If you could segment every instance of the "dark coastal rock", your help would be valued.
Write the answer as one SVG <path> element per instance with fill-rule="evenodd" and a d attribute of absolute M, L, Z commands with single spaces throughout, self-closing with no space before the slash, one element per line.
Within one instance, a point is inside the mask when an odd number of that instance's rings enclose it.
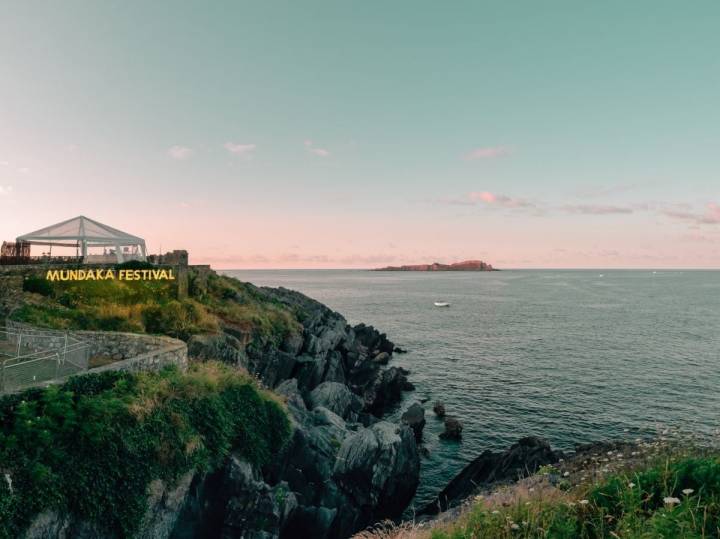
<path fill-rule="evenodd" d="M 204 360 L 215 359 L 233 365 L 247 368 L 248 364 L 248 358 L 245 350 L 245 346 L 235 337 L 229 334 L 223 333 L 218 335 L 195 335 L 191 337 L 187 343 L 188 351 L 188 355 L 191 359 Z"/>
<path fill-rule="evenodd" d="M 168 538 L 177 524 L 182 507 L 186 500 L 194 476 L 194 472 L 188 472 L 169 485 L 160 480 L 153 480 L 149 486 L 145 513 L 136 538 L 141 539 Z M 117 539 L 118 534 L 99 525 L 82 520 L 66 512 L 59 512 L 55 510 L 47 510 L 34 516 L 29 525 L 22 535 L 23 539 L 47 539 L 61 537 L 84 539 Z"/>
<path fill-rule="evenodd" d="M 436 401 L 433 407 L 433 411 L 436 415 L 436 416 L 440 418 L 444 418 L 446 414 L 446 409 L 444 403 L 441 401 Z"/>
<path fill-rule="evenodd" d="M 253 347 L 248 347 L 247 351 L 248 355 L 248 362 L 247 369 L 261 378 L 264 384 L 271 388 L 276 386 L 291 376 L 296 363 L 296 356 L 272 346 L 266 346 L 263 350 L 258 350 Z"/>
<path fill-rule="evenodd" d="M 402 414 L 401 418 L 402 422 L 410 427 L 413 431 L 417 442 L 419 443 L 422 438 L 422 432 L 426 422 L 425 419 L 425 409 L 418 403 L 414 403 Z"/>
<path fill-rule="evenodd" d="M 389 406 L 398 402 L 401 398 L 403 391 L 409 391 L 414 390 L 414 386 L 408 381 L 407 376 L 410 372 L 400 367 L 391 367 L 381 372 L 370 383 L 366 385 L 363 391 L 363 397 L 365 404 L 365 408 L 376 415 L 380 416 Z"/>
<path fill-rule="evenodd" d="M 351 421 L 355 421 L 363 406 L 363 402 L 358 396 L 354 394 L 343 384 L 336 382 L 323 382 L 314 389 L 308 396 L 308 404 L 311 409 L 315 408 L 319 406 L 325 407 L 344 419 L 350 418 Z"/>
<path fill-rule="evenodd" d="M 356 506 L 368 508 L 370 512 L 367 521 L 396 517 L 400 515 L 414 495 L 419 482 L 419 457 L 413 433 L 408 427 L 395 425 L 382 421 L 347 438 L 340 449 L 333 474 L 341 489 L 348 494 Z"/>
<path fill-rule="evenodd" d="M 394 353 L 401 354 L 406 354 L 407 352 L 408 351 L 398 346 L 396 346 L 393 351 Z"/>
<path fill-rule="evenodd" d="M 264 482 L 259 471 L 245 460 L 233 456 L 230 461 L 226 475 L 225 487 L 227 494 L 227 499 L 221 534 L 223 538 L 239 537 L 263 539 L 279 538 L 290 516 L 297 507 L 297 500 L 284 481 L 271 487 Z"/>
<path fill-rule="evenodd" d="M 446 416 L 444 423 L 445 428 L 444 432 L 440 434 L 440 438 L 453 440 L 457 440 L 461 439 L 463 427 L 461 422 L 457 418 L 453 416 Z"/>
<path fill-rule="evenodd" d="M 400 400 L 402 392 L 414 389 L 405 369 L 389 365 L 395 347 L 385 334 L 368 325 L 350 326 L 341 315 L 303 294 L 285 289 L 255 288 L 253 292 L 291 308 L 302 325 L 301 331 L 290 333 L 279 343 L 261 341 L 243 333 L 241 328 L 223 327 L 224 335 L 192 337 L 196 357 L 239 363 L 286 400 L 292 428 L 290 440 L 260 472 L 235 459 L 217 474 L 197 480 L 183 512 L 183 527 L 198 536 L 233 537 L 347 537 L 380 519 L 399 516 L 412 498 L 419 481 L 419 456 L 415 438 L 422 429 L 419 421 L 411 420 L 415 430 L 405 425 L 395 425 L 379 420 L 388 408 Z M 175 539 L 183 539 L 194 535 L 183 535 L 177 525 Z"/>
<path fill-rule="evenodd" d="M 547 441 L 533 436 L 521 439 L 504 452 L 485 451 L 462 470 L 440 493 L 436 499 L 420 511 L 419 515 L 434 515 L 456 505 L 475 492 L 478 488 L 500 481 L 513 481 L 533 473 L 543 465 L 555 463 L 562 457 L 562 453 L 553 451 Z"/>
<path fill-rule="evenodd" d="M 297 379 L 292 378 L 283 382 L 274 389 L 277 394 L 286 398 L 289 405 L 299 408 L 305 408 L 305 403 L 298 387 Z"/>
<path fill-rule="evenodd" d="M 286 537 L 347 537 L 377 520 L 401 512 L 413 496 L 419 480 L 419 456 L 412 431 L 407 427 L 378 421 L 367 429 L 355 423 L 347 423 L 338 415 L 322 405 L 308 411 L 300 399 L 296 384 L 289 380 L 278 387 L 278 391 L 288 395 L 288 407 L 291 414 L 293 429 L 291 441 L 273 463 L 265 469 L 264 480 L 270 484 L 285 481 L 296 497 L 298 506 L 289 518 Z M 322 384 L 317 396 L 329 391 L 334 395 L 336 386 Z"/>
<path fill-rule="evenodd" d="M 388 339 L 385 333 L 378 332 L 374 327 L 363 324 L 358 324 L 353 329 L 358 340 L 364 347 L 371 351 L 384 352 L 391 354 L 396 346 Z"/>
<path fill-rule="evenodd" d="M 274 387 L 289 377 L 297 378 L 300 391 L 310 392 L 323 382 L 332 381 L 345 384 L 356 394 L 362 397 L 365 403 L 365 411 L 380 417 L 386 408 L 399 400 L 401 392 L 415 389 L 407 379 L 408 371 L 397 367 L 383 368 L 391 359 L 395 346 L 387 337 L 372 326 L 361 324 L 351 328 L 342 316 L 320 303 L 300 293 L 282 288 L 260 288 L 258 292 L 284 304 L 296 311 L 302 313 L 303 343 L 293 337 L 290 342 L 286 341 L 279 351 L 266 350 L 250 352 L 250 371 L 259 375 L 267 385 Z M 288 356 L 291 350 L 298 350 L 293 362 Z M 267 362 L 278 363 L 277 367 L 266 367 Z M 290 364 L 294 364 L 291 373 L 287 372 Z"/>

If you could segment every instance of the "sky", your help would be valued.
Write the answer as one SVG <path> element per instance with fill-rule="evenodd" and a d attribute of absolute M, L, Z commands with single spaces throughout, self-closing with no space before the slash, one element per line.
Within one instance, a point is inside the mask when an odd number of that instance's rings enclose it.
<path fill-rule="evenodd" d="M 209 263 L 218 268 L 361 268 L 392 264 L 481 259 L 501 268 L 719 268 L 720 259 L 720 4 L 716 1 L 517 1 L 394 1 L 118 2 L 5 0 L 0 8 L 0 239 L 5 240 L 81 214 L 144 238 L 151 252 L 188 249 L 192 263 Z"/>

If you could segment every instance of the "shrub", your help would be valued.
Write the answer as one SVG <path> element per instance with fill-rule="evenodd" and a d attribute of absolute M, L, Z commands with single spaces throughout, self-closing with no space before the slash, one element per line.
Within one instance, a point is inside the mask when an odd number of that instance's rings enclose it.
<path fill-rule="evenodd" d="M 193 365 L 185 374 L 172 367 L 159 373 L 132 374 L 115 372 L 71 378 L 66 384 L 41 390 L 35 389 L 0 399 L 0 461 L 12 484 L 0 477 L 0 538 L 19 537 L 35 515 L 49 509 L 67 512 L 121 537 L 131 537 L 137 532 L 146 508 L 148 484 L 156 478 L 170 484 L 189 471 L 212 471 L 221 465 L 232 449 L 257 466 L 267 463 L 289 437 L 289 423 L 283 407 L 246 375 L 214 362 Z"/>
<path fill-rule="evenodd" d="M 150 333 L 167 335 L 186 340 L 193 334 L 203 330 L 207 331 L 218 330 L 216 322 L 208 317 L 203 307 L 190 299 L 185 301 L 173 301 L 160 305 L 151 305 L 142 310 L 142 319 L 146 332 Z"/>
<path fill-rule="evenodd" d="M 25 278 L 23 282 L 23 291 L 35 293 L 45 296 L 51 296 L 53 293 L 53 288 L 50 282 L 48 282 L 45 278 L 33 275 L 32 275 Z"/>

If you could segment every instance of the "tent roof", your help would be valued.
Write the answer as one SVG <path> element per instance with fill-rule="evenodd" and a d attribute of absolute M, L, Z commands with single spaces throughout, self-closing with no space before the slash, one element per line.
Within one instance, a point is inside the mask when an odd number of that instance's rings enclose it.
<path fill-rule="evenodd" d="M 138 237 L 108 226 L 83 216 L 79 216 L 18 237 L 16 241 L 39 242 L 68 241 L 83 241 L 91 244 L 110 245 L 119 244 L 123 245 L 144 244 L 144 240 Z"/>

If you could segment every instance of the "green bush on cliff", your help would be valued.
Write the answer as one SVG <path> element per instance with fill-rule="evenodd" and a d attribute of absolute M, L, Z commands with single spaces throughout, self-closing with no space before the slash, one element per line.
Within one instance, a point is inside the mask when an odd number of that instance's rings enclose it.
<path fill-rule="evenodd" d="M 573 498 L 551 497 L 546 500 L 536 499 L 506 507 L 489 507 L 482 499 L 453 523 L 438 526 L 429 533 L 432 539 L 509 538 L 595 539 L 604 538 L 644 539 L 651 538 L 720 538 L 720 458 L 713 456 L 669 458 L 645 469 L 612 476 L 575 494 Z"/>
<path fill-rule="evenodd" d="M 11 316 L 15 320 L 55 329 L 99 330 L 154 333 L 167 335 L 187 340 L 192 334 L 217 332 L 222 327 L 230 327 L 235 331 L 261 343 L 282 341 L 288 333 L 301 331 L 296 314 L 280 303 L 259 292 L 257 288 L 232 278 L 210 273 L 203 286 L 199 285 L 197 276 L 190 271 L 189 297 L 178 298 L 176 284 L 166 281 L 126 281 L 112 280 L 90 281 L 48 281 L 40 277 L 29 277 L 25 292 L 39 293 L 46 297 L 41 301 L 33 301 L 31 296 Z"/>
<path fill-rule="evenodd" d="M 39 294 L 43 296 L 51 296 L 53 292 L 53 288 L 51 284 L 46 280 L 40 277 L 31 275 L 23 280 L 23 290 L 27 292 L 35 293 Z"/>
<path fill-rule="evenodd" d="M 283 407 L 270 393 L 260 389 L 248 375 L 215 362 L 193 364 L 187 374 L 170 367 L 160 373 L 130 373 L 113 372 L 72 378 L 62 386 L 30 390 L 0 399 L 0 538 L 18 537 L 37 513 L 48 510 L 71 514 L 124 537 L 132 537 L 138 530 L 145 512 L 149 483 L 157 478 L 171 484 L 190 470 L 208 471 L 218 468 L 233 449 L 258 466 L 267 463 L 289 437 L 289 423 Z"/>

